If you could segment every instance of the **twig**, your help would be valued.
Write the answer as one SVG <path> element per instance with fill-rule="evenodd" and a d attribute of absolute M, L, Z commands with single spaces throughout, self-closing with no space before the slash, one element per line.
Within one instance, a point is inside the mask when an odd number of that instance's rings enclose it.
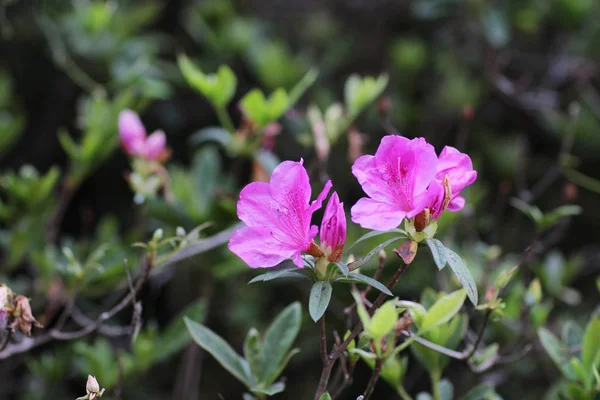
<path fill-rule="evenodd" d="M 65 214 L 76 190 L 73 180 L 68 176 L 66 176 L 63 181 L 60 191 L 57 204 L 47 224 L 46 233 L 46 241 L 49 243 L 56 243 L 61 224 Z"/>
<path fill-rule="evenodd" d="M 371 378 L 365 391 L 363 397 L 364 400 L 368 400 L 372 394 L 374 390 L 376 384 L 379 379 L 379 378 L 381 371 L 383 362 L 379 359 L 377 359 L 375 363 L 375 365 Z"/>
<path fill-rule="evenodd" d="M 315 400 L 319 399 L 323 393 L 327 392 L 327 387 L 333 367 L 338 358 L 343 354 L 350 342 L 356 338 L 363 328 L 362 323 L 359 322 L 345 341 L 340 345 L 335 345 L 329 356 L 329 360 L 324 365 L 315 396 Z M 390 290 L 393 288 L 407 268 L 407 264 L 402 263 L 386 287 Z M 373 315 L 375 311 L 379 308 L 386 298 L 388 296 L 384 293 L 380 293 L 373 305 L 369 310 L 369 314 Z"/>
<path fill-rule="evenodd" d="M 58 340 L 71 340 L 79 338 L 91 333 L 97 329 L 107 320 L 113 317 L 125 308 L 131 303 L 135 305 L 135 295 L 140 290 L 148 275 L 152 266 L 151 257 L 147 255 L 143 271 L 136 285 L 135 290 L 131 291 L 123 300 L 110 310 L 101 314 L 93 323 L 78 331 L 70 332 L 63 332 L 54 330 L 50 332 L 51 337 Z"/>
<path fill-rule="evenodd" d="M 475 342 L 470 352 L 466 354 L 466 359 L 470 359 L 475 353 L 483 337 L 484 332 L 488 322 L 492 313 L 492 309 L 488 309 L 485 314 L 483 323 L 482 324 L 479 331 Z"/>
<path fill-rule="evenodd" d="M 327 335 L 326 328 L 325 315 L 324 315 L 319 319 L 320 325 L 320 344 L 321 358 L 324 365 L 328 363 L 327 344 Z"/>

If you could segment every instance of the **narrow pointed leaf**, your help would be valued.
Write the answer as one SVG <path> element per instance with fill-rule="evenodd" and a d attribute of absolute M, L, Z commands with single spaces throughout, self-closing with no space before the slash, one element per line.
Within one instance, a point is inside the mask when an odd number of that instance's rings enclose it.
<path fill-rule="evenodd" d="M 581 351 L 583 364 L 586 370 L 591 370 L 593 365 L 598 364 L 600 360 L 600 317 L 593 317 L 588 324 L 584 332 Z"/>
<path fill-rule="evenodd" d="M 405 231 L 401 229 L 397 228 L 389 231 L 371 231 L 365 234 L 355 241 L 347 250 L 351 249 L 359 243 L 363 241 L 379 235 L 394 233 L 398 233 L 402 234 L 406 238 L 407 236 Z"/>
<path fill-rule="evenodd" d="M 269 327 L 264 335 L 262 356 L 263 360 L 263 381 L 270 384 L 276 379 L 280 364 L 287 356 L 300 329 L 301 321 L 301 307 L 299 302 L 294 302 L 283 310 L 275 319 Z"/>
<path fill-rule="evenodd" d="M 469 298 L 472 304 L 476 306 L 478 302 L 478 294 L 477 287 L 473 278 L 469 270 L 460 256 L 456 253 L 450 249 L 446 248 L 447 256 L 448 263 L 462 286 L 466 291 Z"/>
<path fill-rule="evenodd" d="M 433 328 L 449 321 L 452 317 L 458 313 L 463 304 L 466 297 L 466 293 L 465 289 L 461 289 L 446 295 L 439 299 L 427 312 L 422 321 L 420 329 L 421 332 L 425 332 Z"/>
<path fill-rule="evenodd" d="M 252 388 L 251 391 L 256 394 L 261 394 L 269 396 L 272 396 L 279 393 L 283 392 L 285 389 L 285 384 L 282 382 L 278 382 L 274 384 L 265 389 L 259 388 Z"/>
<path fill-rule="evenodd" d="M 366 333 L 373 339 L 379 339 L 389 334 L 394 327 L 397 320 L 397 313 L 394 301 L 388 301 L 381 306 L 375 313 L 371 319 L 368 326 L 366 329 Z"/>
<path fill-rule="evenodd" d="M 316 281 L 312 287 L 309 298 L 309 312 L 311 317 L 315 322 L 319 320 L 323 315 L 327 309 L 331 298 L 332 292 L 332 287 L 330 283 L 325 281 Z"/>
<path fill-rule="evenodd" d="M 256 381 L 259 382 L 261 381 L 262 368 L 262 352 L 259 332 L 255 328 L 251 328 L 248 333 L 245 340 L 244 345 L 244 356 L 249 366 L 251 372 Z"/>
<path fill-rule="evenodd" d="M 367 284 L 380 291 L 392 297 L 391 291 L 384 285 L 378 281 L 370 277 L 361 274 L 355 273 L 351 273 L 346 277 L 340 277 L 335 281 L 344 282 L 359 282 Z"/>
<path fill-rule="evenodd" d="M 568 380 L 573 380 L 577 379 L 576 374 L 572 367 L 564 356 L 567 352 L 567 350 L 555 335 L 545 328 L 540 328 L 538 331 L 538 336 L 543 347 L 548 355 L 563 374 Z"/>
<path fill-rule="evenodd" d="M 354 270 L 363 266 L 368 262 L 383 249 L 390 244 L 398 241 L 405 238 L 404 236 L 398 236 L 384 242 L 377 246 L 372 250 L 364 256 L 349 264 L 348 265 L 349 270 Z"/>
<path fill-rule="evenodd" d="M 434 261 L 439 270 L 443 269 L 447 263 L 447 255 L 446 248 L 441 241 L 434 238 L 429 238 L 424 240 L 431 252 Z"/>
<path fill-rule="evenodd" d="M 220 365 L 248 387 L 252 387 L 252 379 L 249 375 L 249 369 L 246 363 L 231 347 L 227 342 L 207 327 L 185 318 L 185 323 L 194 341 L 217 360 Z"/>

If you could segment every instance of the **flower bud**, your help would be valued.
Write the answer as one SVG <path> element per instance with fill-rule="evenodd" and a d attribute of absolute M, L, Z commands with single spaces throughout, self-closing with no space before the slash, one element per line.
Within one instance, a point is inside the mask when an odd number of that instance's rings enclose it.
<path fill-rule="evenodd" d="M 86 385 L 86 390 L 88 394 L 95 393 L 99 393 L 100 389 L 99 384 L 96 378 L 90 375 L 88 375 L 88 377 Z"/>

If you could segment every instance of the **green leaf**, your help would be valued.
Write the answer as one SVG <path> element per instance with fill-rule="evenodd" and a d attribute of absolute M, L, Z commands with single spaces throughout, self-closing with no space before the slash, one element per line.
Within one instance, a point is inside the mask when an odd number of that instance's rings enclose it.
<path fill-rule="evenodd" d="M 332 399 L 329 393 L 327 392 L 326 392 L 320 396 L 319 400 L 332 400 Z"/>
<path fill-rule="evenodd" d="M 540 302 L 542 298 L 542 291 L 541 284 L 539 278 L 535 278 L 530 284 L 526 293 L 525 299 L 525 303 L 530 307 L 534 306 Z"/>
<path fill-rule="evenodd" d="M 244 356 L 249 366 L 251 372 L 256 382 L 261 382 L 262 364 L 262 351 L 259 332 L 255 328 L 251 328 L 248 333 L 245 340 L 244 345 Z"/>
<path fill-rule="evenodd" d="M 204 146 L 195 153 L 192 163 L 192 167 L 194 183 L 194 199 L 197 209 L 202 216 L 206 216 L 210 211 L 214 198 L 216 192 L 222 179 L 221 176 L 222 167 L 221 160 L 219 153 L 214 145 Z"/>
<path fill-rule="evenodd" d="M 316 322 L 321 318 L 327 309 L 331 298 L 332 292 L 332 287 L 330 283 L 325 281 L 318 281 L 314 283 L 311 289 L 309 299 L 309 312 L 312 319 Z"/>
<path fill-rule="evenodd" d="M 512 198 L 508 201 L 510 205 L 522 212 L 526 215 L 533 221 L 537 224 L 543 219 L 543 215 L 540 209 L 534 205 L 530 205 L 522 200 L 516 198 Z"/>
<path fill-rule="evenodd" d="M 229 103 L 235 92 L 237 84 L 237 78 L 231 69 L 225 65 L 220 66 L 216 74 L 204 74 L 201 69 L 194 65 L 184 54 L 178 55 L 177 63 L 182 74 L 190 86 L 206 97 L 216 108 L 223 108 Z"/>
<path fill-rule="evenodd" d="M 405 231 L 401 229 L 397 228 L 387 231 L 371 231 L 363 235 L 358 239 L 349 247 L 346 249 L 349 250 L 351 249 L 359 243 L 363 241 L 379 235 L 394 233 L 401 233 L 406 238 L 407 236 Z"/>
<path fill-rule="evenodd" d="M 189 143 L 194 146 L 207 142 L 215 142 L 219 144 L 224 147 L 228 147 L 231 143 L 233 141 L 233 137 L 231 133 L 225 129 L 220 127 L 206 127 L 192 134 L 189 139 Z"/>
<path fill-rule="evenodd" d="M 349 273 L 349 269 L 347 264 L 341 263 L 332 263 L 335 264 L 337 268 L 343 275 L 347 277 Z"/>
<path fill-rule="evenodd" d="M 472 304 L 476 306 L 478 302 L 478 294 L 477 287 L 473 278 L 470 272 L 461 257 L 456 253 L 450 249 L 446 248 L 447 255 L 449 264 L 463 288 L 467 291 L 467 295 Z"/>
<path fill-rule="evenodd" d="M 600 317 L 594 316 L 590 321 L 586 327 L 584 333 L 581 352 L 583 365 L 587 371 L 591 371 L 593 366 L 599 367 L 600 363 Z"/>
<path fill-rule="evenodd" d="M 291 89 L 289 94 L 288 107 L 293 107 L 299 99 L 306 91 L 310 86 L 312 86 L 318 77 L 319 73 L 318 69 L 314 68 L 310 68 L 298 83 Z"/>
<path fill-rule="evenodd" d="M 263 384 L 268 385 L 274 382 L 278 375 L 279 367 L 286 357 L 300 329 L 301 323 L 301 307 L 299 302 L 294 302 L 283 310 L 275 319 L 266 331 L 263 342 L 262 356 L 263 360 Z"/>
<path fill-rule="evenodd" d="M 424 240 L 431 252 L 434 261 L 439 270 L 442 270 L 445 266 L 447 262 L 447 257 L 446 248 L 441 241 L 434 238 L 428 238 Z"/>
<path fill-rule="evenodd" d="M 452 400 L 454 397 L 454 388 L 451 382 L 446 379 L 442 379 L 439 383 L 440 400 Z"/>
<path fill-rule="evenodd" d="M 368 262 L 383 249 L 390 244 L 398 241 L 405 238 L 404 236 L 397 236 L 382 243 L 377 246 L 364 256 L 358 259 L 353 262 L 348 264 L 349 270 L 354 270 L 360 268 Z"/>
<path fill-rule="evenodd" d="M 261 388 L 252 388 L 251 391 L 255 394 L 261 394 L 269 396 L 272 396 L 279 393 L 283 392 L 285 389 L 285 384 L 282 382 L 278 382 L 265 389 Z"/>
<path fill-rule="evenodd" d="M 441 298 L 428 310 L 421 323 L 420 332 L 425 332 L 448 321 L 460 311 L 466 297 L 466 293 L 465 289 L 461 289 L 446 295 Z"/>
<path fill-rule="evenodd" d="M 548 213 L 544 214 L 542 220 L 538 223 L 537 228 L 540 230 L 546 230 L 551 227 L 561 218 L 579 215 L 582 211 L 581 207 L 577 205 L 565 205 L 559 207 Z"/>
<path fill-rule="evenodd" d="M 495 393 L 493 387 L 488 384 L 479 384 L 472 389 L 464 395 L 460 397 L 460 400 L 492 400 Z"/>
<path fill-rule="evenodd" d="M 574 349 L 580 347 L 582 343 L 583 335 L 583 331 L 581 327 L 573 321 L 566 321 L 563 326 L 561 332 L 561 336 L 562 340 L 566 345 L 569 349 L 571 353 Z"/>
<path fill-rule="evenodd" d="M 397 313 L 394 301 L 388 301 L 381 306 L 375 313 L 371 319 L 369 324 L 365 331 L 372 339 L 379 339 L 389 334 L 397 321 Z"/>
<path fill-rule="evenodd" d="M 508 42 L 510 38 L 510 23 L 505 12 L 494 7 L 486 7 L 483 16 L 483 26 L 485 35 L 489 43 L 494 47 L 504 47 Z"/>
<path fill-rule="evenodd" d="M 571 365 L 567 363 L 568 359 L 565 355 L 568 354 L 568 349 L 566 349 L 555 335 L 545 328 L 538 328 L 538 336 L 543 347 L 548 355 L 563 374 L 568 380 L 576 380 L 576 374 Z"/>
<path fill-rule="evenodd" d="M 344 89 L 344 97 L 349 116 L 354 119 L 360 112 L 377 98 L 379 97 L 387 85 L 388 81 L 387 75 L 383 74 L 377 78 L 369 77 L 369 76 L 362 78 L 360 76 L 353 74 L 347 80 Z"/>
<path fill-rule="evenodd" d="M 367 310 L 362 301 L 361 294 L 354 289 L 351 293 L 354 299 L 356 306 L 358 315 L 365 330 L 368 329 L 369 324 L 371 319 Z"/>
<path fill-rule="evenodd" d="M 184 309 L 173 321 L 160 336 L 154 344 L 155 348 L 153 354 L 153 362 L 160 362 L 180 350 L 190 339 L 188 332 L 185 328 L 184 318 L 186 317 L 195 321 L 202 321 L 205 319 L 207 308 L 206 300 L 202 299 L 193 303 Z"/>
<path fill-rule="evenodd" d="M 355 273 L 351 273 L 346 277 L 340 277 L 335 281 L 342 282 L 359 282 L 364 283 L 371 286 L 376 289 L 388 295 L 388 296 L 392 296 L 391 291 L 384 285 L 378 281 L 370 277 L 361 274 Z"/>
<path fill-rule="evenodd" d="M 248 387 L 252 387 L 252 378 L 249 373 L 249 368 L 245 360 L 238 355 L 225 340 L 208 328 L 185 317 L 185 323 L 191 335 L 195 342 L 214 357 L 218 361 L 220 365 Z"/>
<path fill-rule="evenodd" d="M 302 278 L 308 278 L 303 271 L 293 264 L 288 262 L 285 262 L 280 265 L 270 269 L 269 272 L 259 275 L 254 278 L 248 282 L 249 284 L 259 282 L 265 282 L 276 279 L 281 278 L 297 277 Z"/>
<path fill-rule="evenodd" d="M 221 65 L 218 70 L 216 75 L 217 77 L 217 86 L 215 92 L 213 96 L 213 100 L 216 105 L 220 107 L 224 107 L 228 105 L 235 93 L 237 84 L 237 79 L 235 75 L 231 69 L 226 65 Z"/>

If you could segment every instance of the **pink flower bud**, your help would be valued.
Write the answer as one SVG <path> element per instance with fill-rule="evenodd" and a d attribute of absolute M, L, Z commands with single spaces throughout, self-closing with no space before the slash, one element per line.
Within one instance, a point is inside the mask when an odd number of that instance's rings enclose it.
<path fill-rule="evenodd" d="M 335 191 L 330 198 L 325 210 L 321 226 L 320 233 L 321 246 L 331 262 L 340 262 L 346 237 L 346 218 L 343 205 L 339 200 L 338 194 Z"/>
<path fill-rule="evenodd" d="M 144 127 L 137 113 L 130 110 L 124 110 L 120 112 L 118 124 L 121 143 L 126 152 L 131 156 L 144 158 L 152 160 L 160 161 L 163 157 L 166 147 L 166 137 L 164 132 L 159 130 L 148 136 Z"/>

